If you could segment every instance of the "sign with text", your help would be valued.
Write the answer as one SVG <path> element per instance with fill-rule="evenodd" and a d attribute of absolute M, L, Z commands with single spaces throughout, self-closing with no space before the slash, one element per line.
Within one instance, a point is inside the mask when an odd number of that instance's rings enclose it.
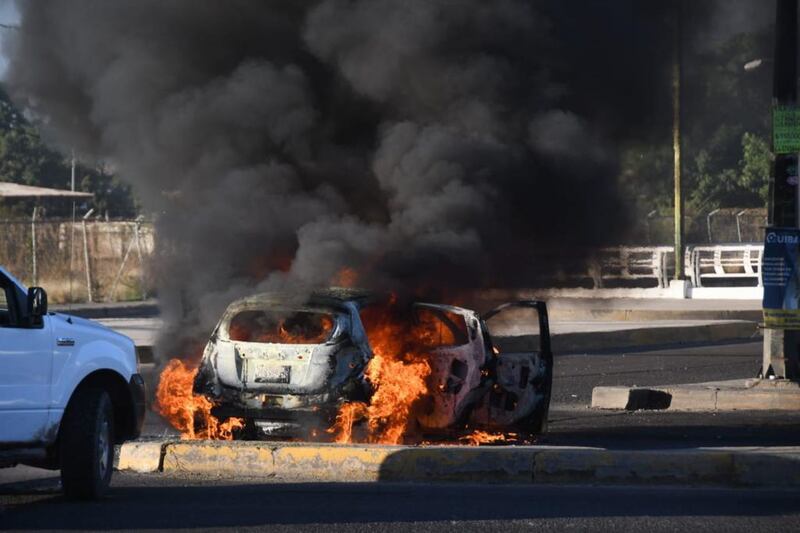
<path fill-rule="evenodd" d="M 763 311 L 765 326 L 769 328 L 780 329 L 800 329 L 800 311 L 798 303 L 800 294 L 800 283 L 798 267 L 798 251 L 800 247 L 800 228 L 767 228 L 762 263 L 762 277 L 764 289 L 763 304 Z"/>
<path fill-rule="evenodd" d="M 800 152 L 800 107 L 796 106 L 774 106 L 772 116 L 773 142 L 773 150 L 775 154 L 794 154 Z"/>

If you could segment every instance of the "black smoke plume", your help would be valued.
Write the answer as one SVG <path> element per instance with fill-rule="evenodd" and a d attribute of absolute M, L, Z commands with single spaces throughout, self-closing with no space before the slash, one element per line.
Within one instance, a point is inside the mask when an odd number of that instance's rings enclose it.
<path fill-rule="evenodd" d="M 228 301 L 251 292 L 273 288 L 303 288 L 330 284 L 344 267 L 355 268 L 364 287 L 448 288 L 532 285 L 537 272 L 558 269 L 552 258 L 574 258 L 593 246 L 618 240 L 627 227 L 626 210 L 616 191 L 616 140 L 652 126 L 644 110 L 667 108 L 670 6 L 643 7 L 644 2 L 385 0 L 202 0 L 73 0 L 69 2 L 30 0 L 19 2 L 21 29 L 8 38 L 12 56 L 7 82 L 16 99 L 38 115 L 55 145 L 83 156 L 108 160 L 131 184 L 157 222 L 159 297 L 164 316 L 189 336 L 206 335 Z"/>

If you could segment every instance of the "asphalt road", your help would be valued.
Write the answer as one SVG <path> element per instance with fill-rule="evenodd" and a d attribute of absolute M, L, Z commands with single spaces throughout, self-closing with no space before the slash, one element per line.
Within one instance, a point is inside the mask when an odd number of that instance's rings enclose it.
<path fill-rule="evenodd" d="M 566 530 L 589 531 L 627 530 L 644 531 L 800 531 L 800 491 L 784 491 L 676 488 L 423 484 L 294 484 L 255 480 L 227 480 L 115 474 L 111 496 L 99 502 L 70 502 L 63 499 L 53 478 L 11 487 L 0 484 L 0 529 L 127 530 L 135 531 L 170 529 L 219 530 L 324 531 L 370 532 L 399 531 L 561 531 Z"/>
<path fill-rule="evenodd" d="M 0 471 L 0 529 L 121 529 L 136 530 L 192 528 L 249 530 L 267 527 L 276 531 L 415 531 L 557 530 L 744 531 L 800 531 L 800 492 L 658 487 L 614 487 L 411 484 L 290 484 L 261 479 L 224 480 L 115 473 L 112 495 L 98 503 L 65 502 L 58 491 L 56 473 L 19 467 Z M 754 375 L 760 356 L 761 343 L 734 344 L 621 353 L 617 352 L 557 355 L 549 432 L 542 443 L 602 446 L 610 448 L 682 448 L 698 446 L 796 445 L 800 440 L 800 414 L 754 412 L 715 413 L 603 412 L 587 408 L 594 385 L 649 385 L 742 378 Z M 156 437 L 170 431 L 152 412 L 147 419 L 146 434 Z"/>
<path fill-rule="evenodd" d="M 690 347 L 673 347 L 635 352 L 615 351 L 559 355 L 555 358 L 553 393 L 548 433 L 540 442 L 549 444 L 591 446 L 621 449 L 713 447 L 726 446 L 793 446 L 800 443 L 800 413 L 749 411 L 702 413 L 643 411 L 634 412 L 593 410 L 589 408 L 593 387 L 601 385 L 638 385 L 642 386 L 717 381 L 754 377 L 760 367 L 762 342 L 745 342 Z"/>
<path fill-rule="evenodd" d="M 658 349 L 637 350 L 611 350 L 592 353 L 557 354 L 554 367 L 554 381 L 552 401 L 556 404 L 590 405 L 592 389 L 596 386 L 627 385 L 652 386 L 657 385 L 706 382 L 755 377 L 760 368 L 763 343 L 759 342 L 742 342 L 689 347 L 669 346 Z"/>

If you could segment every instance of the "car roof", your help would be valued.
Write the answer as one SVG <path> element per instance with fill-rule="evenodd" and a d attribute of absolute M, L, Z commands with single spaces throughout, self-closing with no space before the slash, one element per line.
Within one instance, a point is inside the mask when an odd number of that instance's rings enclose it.
<path fill-rule="evenodd" d="M 270 309 L 319 312 L 330 311 L 344 311 L 353 305 L 359 309 L 367 306 L 372 303 L 380 301 L 388 295 L 357 288 L 331 287 L 327 288 L 316 289 L 308 293 L 300 292 L 278 291 L 266 292 L 253 295 L 232 302 L 228 307 L 225 314 L 230 318 L 236 313 L 247 310 Z M 434 308 L 459 314 L 471 314 L 475 311 L 455 306 L 415 301 L 414 305 L 423 307 Z"/>
<path fill-rule="evenodd" d="M 351 303 L 361 307 L 370 301 L 373 296 L 371 292 L 361 289 L 337 287 L 317 289 L 307 293 L 301 292 L 275 291 L 256 294 L 232 302 L 228 308 L 228 313 L 234 312 L 246 309 L 271 308 L 289 308 L 299 310 L 317 310 L 321 309 L 340 310 L 344 309 L 347 303 Z"/>

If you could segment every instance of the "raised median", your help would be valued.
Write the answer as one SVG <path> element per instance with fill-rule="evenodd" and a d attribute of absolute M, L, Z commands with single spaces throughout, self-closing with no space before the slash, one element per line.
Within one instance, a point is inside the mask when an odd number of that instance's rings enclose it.
<path fill-rule="evenodd" d="M 162 441 L 127 443 L 121 447 L 118 469 L 147 473 L 188 474 L 228 477 L 266 477 L 298 482 L 373 482 L 377 481 L 444 482 L 649 484 L 712 485 L 746 487 L 800 487 L 800 448 L 719 448 L 672 450 L 614 450 L 574 447 L 524 446 L 489 447 L 348 445 L 267 442 Z"/>

